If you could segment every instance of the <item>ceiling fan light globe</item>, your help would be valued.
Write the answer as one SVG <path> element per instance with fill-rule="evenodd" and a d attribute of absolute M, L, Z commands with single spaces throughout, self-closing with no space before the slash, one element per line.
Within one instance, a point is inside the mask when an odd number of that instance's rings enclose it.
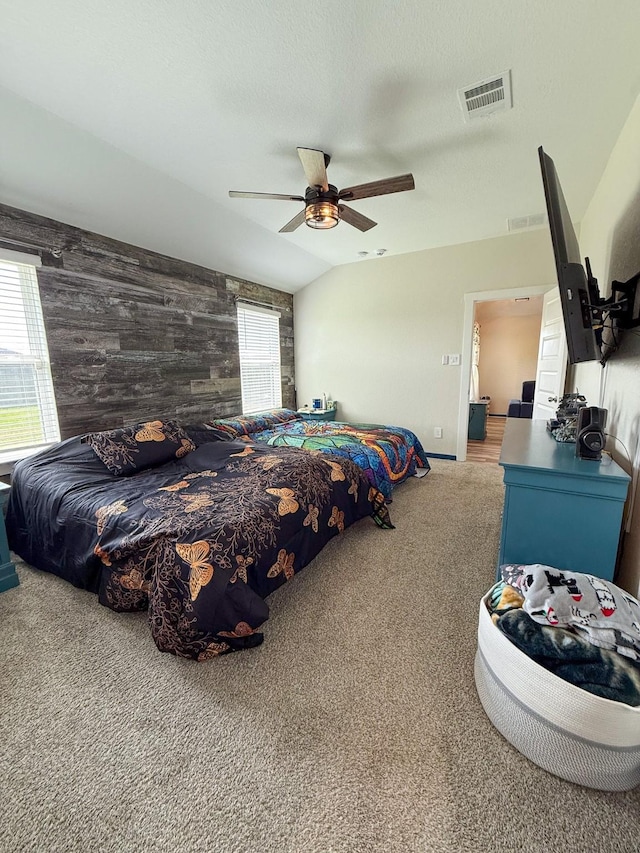
<path fill-rule="evenodd" d="M 324 200 L 307 204 L 305 211 L 305 221 L 308 226 L 315 229 L 327 229 L 335 227 L 339 221 L 339 211 L 337 205 L 329 201 Z"/>

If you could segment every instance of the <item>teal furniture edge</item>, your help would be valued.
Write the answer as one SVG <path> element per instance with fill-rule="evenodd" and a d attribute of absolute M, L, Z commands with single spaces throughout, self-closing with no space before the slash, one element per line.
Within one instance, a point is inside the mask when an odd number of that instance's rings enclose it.
<path fill-rule="evenodd" d="M 11 561 L 10 562 L 0 565 L 0 593 L 4 592 L 19 585 L 19 579 L 14 565 Z"/>
<path fill-rule="evenodd" d="M 10 558 L 10 555 L 4 519 L 4 507 L 8 499 L 10 487 L 1 481 L 0 486 L 0 593 L 4 592 L 19 585 L 19 579 L 14 565 Z"/>

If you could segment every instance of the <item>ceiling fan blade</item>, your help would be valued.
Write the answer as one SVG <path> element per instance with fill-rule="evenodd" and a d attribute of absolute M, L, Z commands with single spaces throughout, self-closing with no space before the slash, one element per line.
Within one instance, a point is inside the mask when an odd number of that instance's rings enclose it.
<path fill-rule="evenodd" d="M 413 175 L 409 173 L 403 175 L 371 182 L 342 189 L 339 194 L 339 199 L 354 200 L 416 189 L 415 186 Z"/>
<path fill-rule="evenodd" d="M 304 197 L 300 196 L 281 194 L 259 193 L 249 192 L 229 191 L 229 196 L 233 198 L 248 198 L 269 199 L 297 201 L 305 201 Z"/>
<path fill-rule="evenodd" d="M 295 230 L 302 224 L 305 222 L 305 209 L 297 214 L 284 226 L 280 229 L 279 233 L 291 232 Z"/>
<path fill-rule="evenodd" d="M 298 147 L 297 151 L 300 158 L 309 187 L 315 187 L 320 186 L 324 191 L 328 191 L 328 181 L 325 162 L 325 154 L 321 150 L 302 148 Z"/>
<path fill-rule="evenodd" d="M 376 222 L 359 213 L 351 208 L 344 205 L 339 205 L 340 218 L 360 231 L 365 232 L 376 226 Z"/>

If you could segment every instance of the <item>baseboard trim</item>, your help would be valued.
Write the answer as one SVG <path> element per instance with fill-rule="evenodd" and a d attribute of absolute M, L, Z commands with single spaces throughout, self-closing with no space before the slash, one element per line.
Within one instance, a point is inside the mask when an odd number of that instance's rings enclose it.
<path fill-rule="evenodd" d="M 445 459 L 448 460 L 457 461 L 457 456 L 449 454 L 444 454 L 432 452 L 425 452 L 425 455 L 429 458 Z"/>

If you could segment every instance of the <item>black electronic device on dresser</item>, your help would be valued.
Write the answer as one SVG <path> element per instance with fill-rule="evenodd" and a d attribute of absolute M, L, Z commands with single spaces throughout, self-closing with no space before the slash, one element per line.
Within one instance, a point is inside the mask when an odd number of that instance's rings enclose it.
<path fill-rule="evenodd" d="M 587 406 L 579 409 L 576 430 L 576 456 L 582 459 L 600 461 L 605 444 L 605 437 L 604 430 L 606 422 L 607 410 L 602 408 Z"/>

